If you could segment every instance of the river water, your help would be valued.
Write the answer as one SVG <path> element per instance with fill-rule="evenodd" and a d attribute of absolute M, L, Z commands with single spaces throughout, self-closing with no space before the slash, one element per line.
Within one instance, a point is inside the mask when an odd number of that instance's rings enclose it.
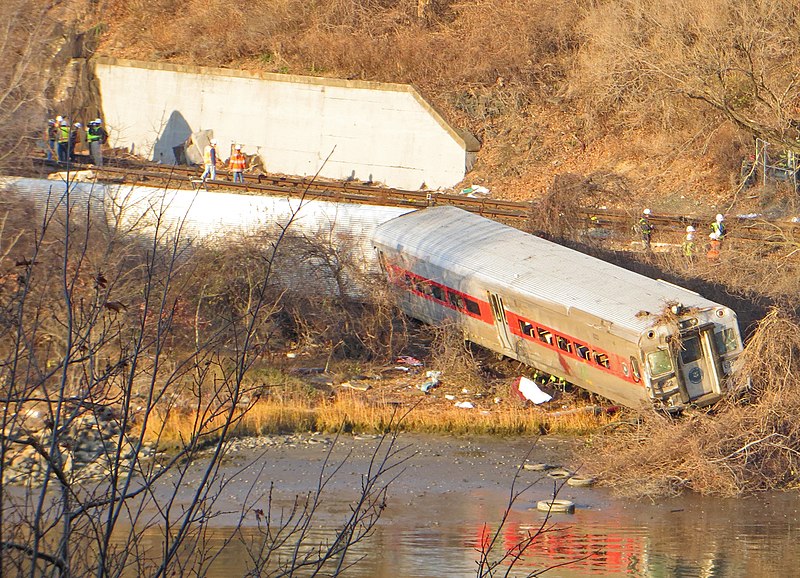
<path fill-rule="evenodd" d="M 444 438 L 410 435 L 399 437 L 400 456 L 407 460 L 390 473 L 398 476 L 389 486 L 386 507 L 371 537 L 353 547 L 350 560 L 364 557 L 345 575 L 366 578 L 476 577 L 479 552 L 495 532 L 500 532 L 494 557 L 545 525 L 510 575 L 521 576 L 553 566 L 546 576 L 659 577 L 767 577 L 800 575 L 800 524 L 797 519 L 800 502 L 796 493 L 770 494 L 748 499 L 713 499 L 694 496 L 643 502 L 618 499 L 607 488 L 562 486 L 557 497 L 574 502 L 576 512 L 546 515 L 536 509 L 536 501 L 550 498 L 558 482 L 539 472 L 518 468 L 523 463 L 546 462 L 581 471 L 569 456 L 575 442 L 553 439 Z M 236 511 L 249 496 L 261 494 L 274 482 L 276 504 L 288 505 L 292 496 L 315 488 L 332 439 L 319 437 L 290 438 L 268 445 L 254 441 L 238 445 L 227 468 L 240 479 L 227 489 L 219 508 L 233 512 L 215 519 L 208 546 L 214 549 L 231 535 Z M 335 444 L 327 471 L 335 464 L 344 464 L 330 480 L 313 527 L 312 537 L 324 542 L 346 516 L 379 440 L 345 436 Z M 251 565 L 241 540 L 230 541 L 210 569 L 211 577 L 243 576 Z M 259 537 L 255 516 L 247 515 L 242 535 L 246 541 Z M 530 486 L 509 508 L 511 485 L 517 490 Z M 252 462 L 262 470 L 238 473 L 243 464 Z M 504 511 L 509 510 L 508 520 L 500 527 Z M 254 507 L 266 506 L 256 500 Z"/>

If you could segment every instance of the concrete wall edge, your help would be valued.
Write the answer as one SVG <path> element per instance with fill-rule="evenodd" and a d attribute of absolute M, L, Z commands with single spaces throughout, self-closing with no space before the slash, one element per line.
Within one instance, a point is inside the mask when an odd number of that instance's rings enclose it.
<path fill-rule="evenodd" d="M 258 72 L 236 69 L 177 64 L 164 62 L 135 60 L 97 55 L 91 58 L 92 63 L 115 66 L 188 73 L 193 74 L 205 74 L 238 78 L 246 78 L 300 84 L 385 91 L 408 92 L 424 108 L 446 132 L 468 152 L 476 152 L 479 148 L 479 141 L 468 131 L 454 128 L 434 105 L 424 98 L 415 85 L 406 84 L 297 75 L 263 72 Z"/>

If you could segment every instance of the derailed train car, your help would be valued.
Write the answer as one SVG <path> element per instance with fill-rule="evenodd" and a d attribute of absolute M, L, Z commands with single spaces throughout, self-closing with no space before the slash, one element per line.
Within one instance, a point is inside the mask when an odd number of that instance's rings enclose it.
<path fill-rule="evenodd" d="M 671 409 L 712 404 L 723 396 L 743 345 L 735 312 L 682 287 L 644 276 L 455 207 L 443 206 L 424 209 L 397 217 L 378 226 L 372 240 L 381 266 L 397 290 L 399 304 L 405 313 L 426 323 L 457 322 L 471 341 L 554 375 L 613 401 L 637 409 L 653 404 Z"/>

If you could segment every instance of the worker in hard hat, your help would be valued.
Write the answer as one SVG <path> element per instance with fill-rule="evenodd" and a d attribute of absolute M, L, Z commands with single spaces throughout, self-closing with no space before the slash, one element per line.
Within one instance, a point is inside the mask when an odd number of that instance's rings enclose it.
<path fill-rule="evenodd" d="M 654 228 L 650 221 L 651 211 L 649 208 L 645 208 L 638 222 L 638 227 L 645 250 L 650 250 L 651 238 Z"/>
<path fill-rule="evenodd" d="M 47 127 L 45 131 L 45 145 L 46 161 L 52 161 L 56 152 L 56 144 L 58 137 L 58 127 L 56 124 L 56 120 L 51 118 L 47 122 Z"/>
<path fill-rule="evenodd" d="M 241 149 L 243 148 L 238 144 L 234 146 L 234 150 L 229 160 L 229 169 L 232 173 L 234 183 L 238 182 L 243 183 L 244 181 L 243 176 L 243 172 L 246 167 L 246 158 Z"/>
<path fill-rule="evenodd" d="M 82 143 L 81 135 L 83 127 L 82 123 L 78 122 L 75 122 L 69 134 L 68 143 L 68 154 L 69 158 L 72 162 L 76 162 L 76 157 L 78 145 Z"/>
<path fill-rule="evenodd" d="M 70 128 L 69 121 L 60 116 L 56 120 L 58 125 L 57 152 L 58 161 L 65 164 L 69 159 L 69 152 Z"/>
<path fill-rule="evenodd" d="M 108 134 L 102 125 L 102 121 L 99 117 L 88 123 L 88 127 L 86 133 L 87 140 L 94 165 L 98 167 L 103 167 L 102 145 L 106 143 L 108 139 Z"/>
<path fill-rule="evenodd" d="M 689 259 L 690 263 L 693 259 L 696 249 L 694 238 L 694 234 L 697 230 L 692 226 L 690 225 L 686 227 L 686 235 L 682 245 L 683 253 Z"/>
<path fill-rule="evenodd" d="M 717 214 L 714 221 L 710 224 L 711 232 L 716 233 L 719 241 L 721 241 L 725 236 L 726 232 L 726 228 L 724 220 L 724 216 L 721 214 Z"/>
<path fill-rule="evenodd" d="M 201 177 L 204 183 L 208 177 L 212 180 L 216 180 L 217 152 L 216 148 L 217 140 L 212 138 L 209 143 L 204 149 L 204 171 Z"/>
<path fill-rule="evenodd" d="M 719 236 L 717 232 L 712 232 L 709 236 L 709 248 L 707 253 L 707 257 L 709 261 L 714 262 L 718 261 L 720 256 L 720 249 L 721 245 Z"/>

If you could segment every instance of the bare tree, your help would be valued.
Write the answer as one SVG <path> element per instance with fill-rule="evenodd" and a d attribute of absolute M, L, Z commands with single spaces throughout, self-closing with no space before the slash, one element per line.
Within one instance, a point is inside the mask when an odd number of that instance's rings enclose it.
<path fill-rule="evenodd" d="M 121 220 L 109 222 L 92 195 L 98 192 L 66 183 L 62 190 L 53 190 L 44 213 L 30 222 L 15 203 L 6 207 L 1 268 L 3 283 L 0 293 L 0 396 L 2 400 L 0 451 L 3 478 L 0 482 L 0 574 L 39 576 L 118 576 L 134 567 L 140 575 L 204 574 L 215 555 L 204 548 L 207 522 L 218 513 L 217 499 L 229 482 L 220 468 L 234 430 L 256 400 L 246 375 L 269 347 L 269 332 L 262 331 L 280 306 L 283 293 L 272 283 L 278 250 L 289 226 L 284 227 L 260 253 L 259 267 L 251 266 L 246 296 L 209 317 L 208 301 L 190 294 L 196 285 L 196 252 L 183 233 L 184 222 L 168 223 L 157 201 L 152 207 L 152 219 L 135 221 L 133 228 Z M 369 473 L 356 510 L 362 513 L 344 525 L 333 548 L 341 569 L 348 546 L 366 536 L 378 518 L 385 495 L 386 475 L 396 462 L 390 449 Z M 147 548 L 147 532 L 158 532 L 161 545 L 157 553 Z M 305 511 L 305 521 L 314 516 L 313 508 Z M 189 489 L 188 500 L 178 500 Z"/>
<path fill-rule="evenodd" d="M 588 11 L 583 23 L 585 41 L 581 50 L 580 63 L 572 80 L 577 89 L 597 110 L 622 112 L 628 123 L 670 126 L 676 117 L 687 114 L 685 98 L 700 101 L 754 135 L 790 150 L 800 151 L 797 127 L 800 87 L 796 70 L 799 59 L 793 34 L 800 22 L 795 6 L 790 0 L 760 1 L 744 4 L 728 0 L 710 2 L 636 2 L 628 0 L 615 1 Z"/>

